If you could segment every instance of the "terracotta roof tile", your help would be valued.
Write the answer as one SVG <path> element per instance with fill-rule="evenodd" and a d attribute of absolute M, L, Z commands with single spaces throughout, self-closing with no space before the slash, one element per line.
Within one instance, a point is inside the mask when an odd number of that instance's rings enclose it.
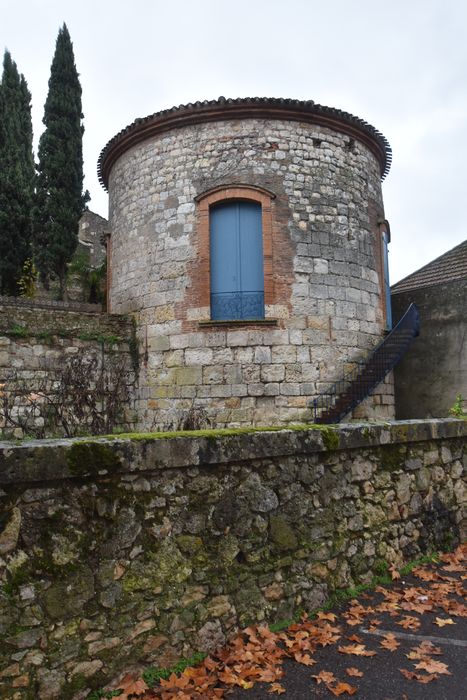
<path fill-rule="evenodd" d="M 409 275 L 392 286 L 391 291 L 394 294 L 401 293 L 407 291 L 441 284 L 462 279 L 467 279 L 467 240 L 447 252 L 413 273 Z"/>
<path fill-rule="evenodd" d="M 382 180 L 386 176 L 390 168 L 392 157 L 390 145 L 382 133 L 362 119 L 344 111 L 317 104 L 311 100 L 304 101 L 293 99 L 257 97 L 233 98 L 220 97 L 216 100 L 206 100 L 173 107 L 136 120 L 113 137 L 101 151 L 98 162 L 98 175 L 102 185 L 107 188 L 109 172 L 115 159 L 130 146 L 150 136 L 154 133 L 183 126 L 189 120 L 198 123 L 214 119 L 245 118 L 245 116 L 258 117 L 281 111 L 289 117 L 301 120 L 314 119 L 318 122 L 346 125 L 348 129 L 366 139 L 375 149 L 380 162 Z"/>

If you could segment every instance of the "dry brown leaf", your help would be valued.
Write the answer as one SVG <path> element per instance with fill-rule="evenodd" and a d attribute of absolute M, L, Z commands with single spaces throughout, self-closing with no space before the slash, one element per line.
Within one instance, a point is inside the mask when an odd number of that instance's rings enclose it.
<path fill-rule="evenodd" d="M 399 669 L 399 670 L 402 674 L 405 677 L 410 680 L 416 680 L 417 676 L 418 675 L 414 672 L 407 669 Z"/>
<path fill-rule="evenodd" d="M 332 672 L 330 672 L 322 670 L 318 674 L 310 676 L 315 679 L 318 684 L 323 683 L 327 684 L 335 682 L 337 680 Z"/>
<path fill-rule="evenodd" d="M 357 688 L 352 686 L 345 682 L 340 682 L 335 686 L 327 685 L 328 690 L 336 696 L 339 696 L 343 694 L 353 695 L 357 692 Z"/>
<path fill-rule="evenodd" d="M 211 657 L 206 657 L 203 662 L 203 665 L 210 671 L 212 671 L 218 667 L 218 662 L 214 661 Z"/>
<path fill-rule="evenodd" d="M 286 690 L 281 684 L 277 683 L 273 683 L 268 690 L 268 693 L 283 694 L 287 691 Z"/>
<path fill-rule="evenodd" d="M 337 618 L 337 616 L 333 613 L 326 613 L 321 611 L 317 613 L 316 618 L 319 620 L 326 620 L 330 622 L 334 622 Z"/>
<path fill-rule="evenodd" d="M 347 637 L 348 640 L 351 641 L 358 643 L 363 643 L 363 641 L 358 635 L 354 634 L 352 635 Z"/>
<path fill-rule="evenodd" d="M 279 668 L 268 668 L 259 671 L 258 676 L 258 682 L 271 682 L 275 681 L 283 676 L 283 671 Z"/>
<path fill-rule="evenodd" d="M 119 683 L 119 688 L 123 692 L 118 696 L 119 700 L 127 700 L 132 697 L 142 696 L 149 688 L 146 683 L 142 679 L 138 679 L 128 673 Z"/>
<path fill-rule="evenodd" d="M 380 644 L 381 647 L 393 652 L 400 646 L 400 641 L 399 643 L 393 633 L 388 633 L 384 635 L 383 641 Z"/>
<path fill-rule="evenodd" d="M 346 668 L 345 670 L 347 674 L 348 675 L 352 677 L 362 677 L 364 674 L 356 668 L 354 667 L 348 667 L 350 668 Z"/>
<path fill-rule="evenodd" d="M 394 581 L 395 580 L 399 580 L 401 577 L 401 575 L 393 563 L 389 568 L 389 571 L 391 575 L 391 579 Z"/>
<path fill-rule="evenodd" d="M 441 655 L 444 653 L 440 647 L 435 646 L 432 642 L 428 641 L 423 641 L 419 646 L 414 648 L 414 651 L 418 651 L 426 655 Z"/>
<path fill-rule="evenodd" d="M 429 673 L 441 674 L 448 675 L 452 675 L 448 669 L 448 667 L 445 663 L 432 659 L 424 659 L 414 666 L 417 669 L 423 670 Z"/>
<path fill-rule="evenodd" d="M 309 666 L 316 664 L 316 662 L 312 657 L 307 654 L 303 654 L 299 652 L 298 652 L 294 654 L 294 659 L 299 663 Z"/>
<path fill-rule="evenodd" d="M 337 648 L 339 652 L 344 654 L 348 654 L 360 656 L 374 656 L 378 652 L 367 650 L 364 644 L 355 644 L 353 645 L 341 646 Z"/>
<path fill-rule="evenodd" d="M 429 675 L 421 674 L 416 674 L 416 680 L 421 683 L 426 684 L 430 682 L 439 678 L 439 676 L 435 674 L 427 674 Z"/>
<path fill-rule="evenodd" d="M 453 563 L 450 564 L 442 567 L 444 571 L 453 572 L 457 572 L 461 573 L 464 572 L 465 568 L 463 565 L 457 564 L 453 562 Z"/>
<path fill-rule="evenodd" d="M 405 616 L 399 621 L 396 623 L 401 626 L 405 629 L 416 630 L 420 627 L 420 620 L 412 616 Z"/>
<path fill-rule="evenodd" d="M 439 627 L 443 627 L 447 625 L 457 624 L 450 618 L 445 619 L 437 617 L 436 618 L 434 624 L 435 624 Z"/>
<path fill-rule="evenodd" d="M 412 570 L 412 574 L 421 580 L 426 581 L 435 581 L 440 579 L 439 574 L 435 571 L 421 567 L 417 567 Z"/>
<path fill-rule="evenodd" d="M 382 621 L 380 619 L 376 618 L 370 618 L 369 622 L 370 626 L 378 626 L 380 625 Z"/>

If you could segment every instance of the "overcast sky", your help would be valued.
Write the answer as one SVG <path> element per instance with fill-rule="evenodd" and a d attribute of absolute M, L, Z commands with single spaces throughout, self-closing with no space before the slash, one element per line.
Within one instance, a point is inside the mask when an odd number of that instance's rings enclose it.
<path fill-rule="evenodd" d="M 199 100 L 227 97 L 263 96 L 305 99 L 347 111 L 368 121 L 385 135 L 393 149 L 393 166 L 383 185 L 386 215 L 391 225 L 392 241 L 390 249 L 391 279 L 393 283 L 467 238 L 463 209 L 466 203 L 467 117 L 467 4 L 462 0 L 227 0 L 33 0 L 0 0 L 0 49 L 8 48 L 28 83 L 32 95 L 34 136 L 37 150 L 52 58 L 59 27 L 66 21 L 72 39 L 83 92 L 85 185 L 91 193 L 90 209 L 107 217 L 107 196 L 97 180 L 96 165 L 99 153 L 108 140 L 133 120 L 173 106 Z"/>

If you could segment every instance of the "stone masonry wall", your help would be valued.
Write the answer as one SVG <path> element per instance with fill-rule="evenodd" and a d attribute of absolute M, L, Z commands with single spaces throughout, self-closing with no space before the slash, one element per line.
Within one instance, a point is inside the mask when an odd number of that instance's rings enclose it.
<path fill-rule="evenodd" d="M 109 183 L 111 244 L 110 310 L 120 313 L 136 312 L 144 355 L 138 404 L 142 428 L 170 428 L 194 407 L 205 410 L 215 426 L 266 425 L 300 420 L 304 415 L 308 401 L 337 379 L 381 340 L 384 324 L 379 220 L 384 218 L 378 160 L 364 144 L 329 128 L 282 120 L 243 119 L 184 126 L 135 145 L 120 156 L 112 166 Z M 201 302 L 209 277 L 199 263 L 204 253 L 199 234 L 199 203 L 194 199 L 214 188 L 240 185 L 263 188 L 272 193 L 272 298 L 266 307 L 266 323 L 209 323 L 210 308 Z M 364 404 L 359 417 L 390 418 L 395 413 L 391 378 Z"/>
<path fill-rule="evenodd" d="M 395 370 L 396 392 L 397 399 L 396 404 L 397 418 L 413 418 L 443 417 L 448 415 L 459 393 L 467 400 L 467 319 L 466 315 L 467 303 L 467 279 L 442 284 L 403 292 L 392 295 L 393 313 L 396 319 L 401 316 L 410 303 L 416 304 L 420 314 L 420 334 L 409 351 Z"/>
<path fill-rule="evenodd" d="M 71 305 L 72 311 L 64 304 L 42 301 L 38 303 L 4 299 L 0 299 L 0 436 L 20 438 L 25 436 L 42 437 L 103 432 L 120 425 L 128 427 L 134 423 L 133 393 L 136 377 L 137 354 L 132 323 L 126 318 L 91 312 L 91 305 Z"/>
<path fill-rule="evenodd" d="M 337 429 L 191 434 L 177 437 L 137 436 L 133 438 L 0 443 L 0 638 L 0 696 L 6 700 L 35 700 L 81 698 L 133 664 L 171 665 L 180 655 L 214 648 L 241 626 L 253 621 L 288 619 L 296 609 L 310 610 L 322 604 L 332 590 L 368 581 L 384 562 L 399 564 L 426 552 L 455 545 L 466 533 L 467 422 L 450 420 L 344 426 Z"/>

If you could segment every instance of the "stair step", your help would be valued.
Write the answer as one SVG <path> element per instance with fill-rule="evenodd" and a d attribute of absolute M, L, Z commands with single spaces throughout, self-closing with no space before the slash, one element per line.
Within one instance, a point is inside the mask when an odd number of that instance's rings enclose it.
<path fill-rule="evenodd" d="M 321 406 L 321 415 L 315 419 L 320 423 L 337 422 L 355 407 L 383 380 L 386 375 L 397 363 L 407 350 L 413 340 L 419 334 L 419 317 L 417 308 L 412 303 L 398 324 L 368 359 L 366 365 L 359 367 L 357 376 L 350 380 L 350 375 L 334 385 L 334 393 L 321 395 L 329 397 L 328 406 Z M 339 394 L 337 392 L 339 386 L 345 386 L 346 382 L 348 387 Z"/>

